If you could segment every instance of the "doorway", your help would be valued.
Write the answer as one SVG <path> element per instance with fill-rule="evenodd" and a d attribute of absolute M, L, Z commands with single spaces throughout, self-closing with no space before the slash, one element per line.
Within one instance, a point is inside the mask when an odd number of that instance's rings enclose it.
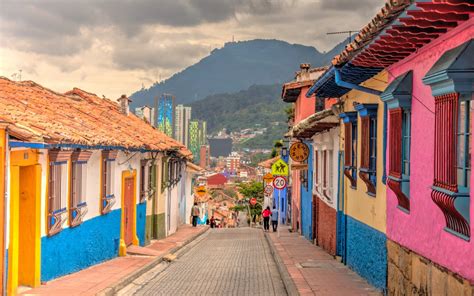
<path fill-rule="evenodd" d="M 37 164 L 37 152 L 33 150 L 27 150 L 25 151 L 16 151 L 11 153 L 11 164 L 10 171 L 11 175 L 10 200 L 10 225 L 9 266 L 8 268 L 9 274 L 8 293 L 15 294 L 19 286 L 36 287 L 40 285 L 40 267 L 41 245 L 40 241 L 41 183 L 41 165 Z"/>
<path fill-rule="evenodd" d="M 124 217 L 125 219 L 124 224 L 124 228 L 125 232 L 124 235 L 124 239 L 126 246 L 132 245 L 133 241 L 133 237 L 134 203 L 134 177 L 129 177 L 124 179 Z"/>

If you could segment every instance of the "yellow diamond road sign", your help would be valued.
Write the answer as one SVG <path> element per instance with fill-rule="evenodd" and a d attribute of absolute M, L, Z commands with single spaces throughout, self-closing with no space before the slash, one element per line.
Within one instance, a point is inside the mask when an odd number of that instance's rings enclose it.
<path fill-rule="evenodd" d="M 287 163 L 280 159 L 277 161 L 272 165 L 271 172 L 273 175 L 288 176 L 289 169 Z"/>

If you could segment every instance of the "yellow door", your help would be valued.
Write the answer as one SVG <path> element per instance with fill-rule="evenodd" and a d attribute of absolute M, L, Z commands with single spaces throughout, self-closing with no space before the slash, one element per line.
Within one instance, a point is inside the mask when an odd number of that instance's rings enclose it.
<path fill-rule="evenodd" d="M 41 166 L 37 163 L 37 155 L 35 151 L 30 150 L 27 152 L 21 151 L 19 156 L 15 154 L 19 152 L 12 152 L 12 164 L 10 170 L 11 176 L 10 223 L 9 269 L 8 294 L 15 295 L 17 291 L 18 286 L 24 286 L 35 287 L 40 285 L 40 215 L 41 181 Z M 29 160 L 17 161 L 23 157 Z M 27 156 L 26 153 L 32 154 Z"/>

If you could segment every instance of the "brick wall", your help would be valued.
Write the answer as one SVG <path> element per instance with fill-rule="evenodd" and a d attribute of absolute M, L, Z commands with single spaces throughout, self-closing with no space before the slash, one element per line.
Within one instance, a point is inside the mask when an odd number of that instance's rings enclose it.
<path fill-rule="evenodd" d="M 318 198 L 317 199 L 318 203 L 317 212 L 318 212 L 317 217 L 317 241 L 318 245 L 332 255 L 336 255 L 336 210 L 330 207 L 325 203 Z"/>
<path fill-rule="evenodd" d="M 450 295 L 469 296 L 474 295 L 474 289 L 468 280 L 462 278 L 456 274 L 437 264 L 409 250 L 390 240 L 387 240 L 388 264 L 388 295 Z"/>

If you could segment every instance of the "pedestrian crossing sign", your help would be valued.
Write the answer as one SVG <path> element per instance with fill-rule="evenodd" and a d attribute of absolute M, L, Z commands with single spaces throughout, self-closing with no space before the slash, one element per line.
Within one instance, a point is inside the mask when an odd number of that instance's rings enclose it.
<path fill-rule="evenodd" d="M 288 176 L 289 171 L 288 164 L 284 161 L 281 159 L 280 159 L 274 163 L 271 168 L 271 173 L 274 175 L 284 176 Z"/>

